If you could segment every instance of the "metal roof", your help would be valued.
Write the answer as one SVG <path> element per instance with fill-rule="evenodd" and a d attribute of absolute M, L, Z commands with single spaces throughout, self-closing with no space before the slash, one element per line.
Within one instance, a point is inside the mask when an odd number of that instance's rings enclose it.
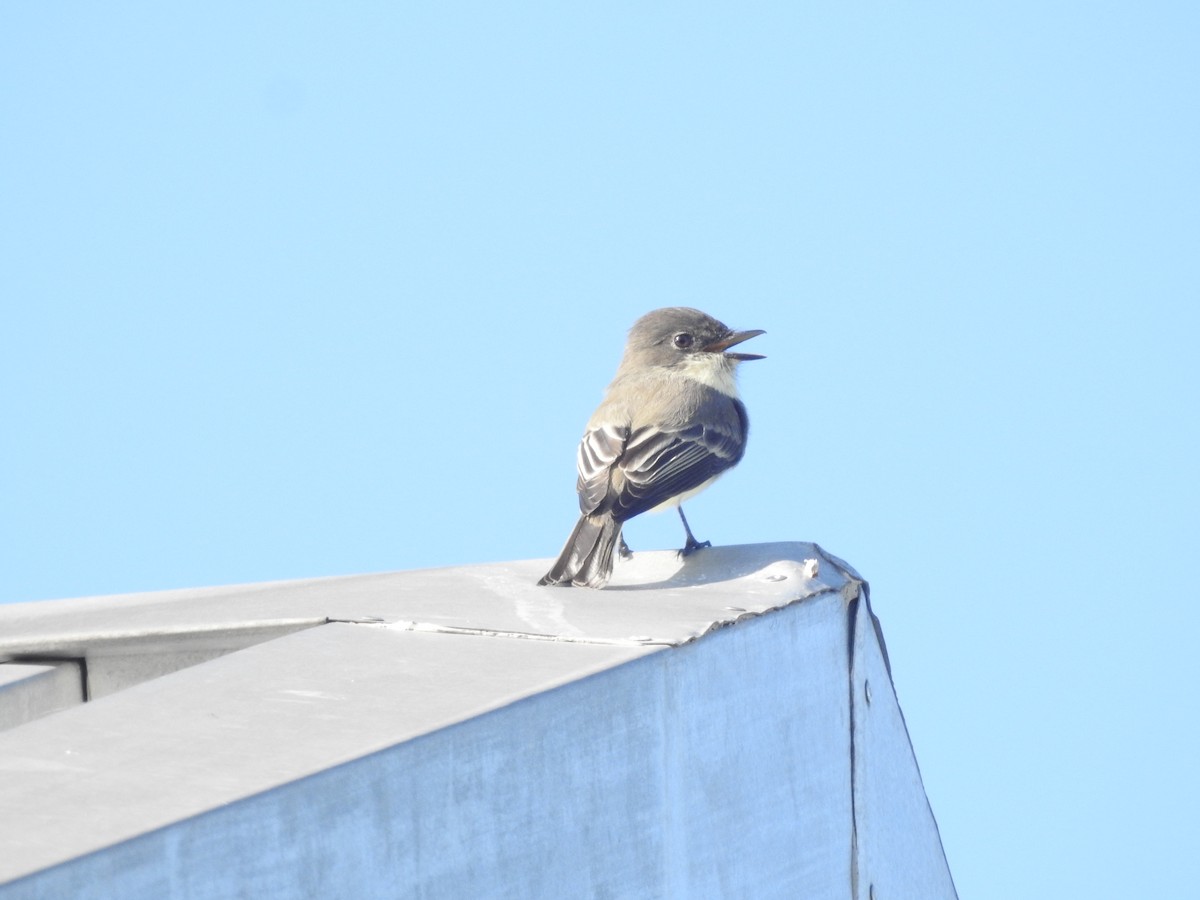
<path fill-rule="evenodd" d="M 0 895 L 159 896 L 221 893 L 258 883 L 259 894 L 318 895 L 407 883 L 424 896 L 477 896 L 481 885 L 508 885 L 498 896 L 536 896 L 550 874 L 529 871 L 528 852 L 552 873 L 557 866 L 646 895 L 688 895 L 714 882 L 696 872 L 696 852 L 723 853 L 714 837 L 728 824 L 743 829 L 758 820 L 760 853 L 785 836 L 797 857 L 773 876 L 740 851 L 711 876 L 722 883 L 764 872 L 778 885 L 857 884 L 868 833 L 882 873 L 918 849 L 926 860 L 910 876 L 930 897 L 954 895 L 891 685 L 880 635 L 854 570 L 814 545 L 786 543 L 713 548 L 682 561 L 672 552 L 639 552 L 604 591 L 536 587 L 544 560 L 0 606 L 0 740 Z M 813 828 L 830 832 L 846 853 L 819 872 L 793 842 L 813 840 Z M 855 791 L 885 793 L 893 814 L 855 820 Z M 363 862 L 340 873 L 338 860 L 357 859 L 365 845 L 392 857 L 391 868 Z M 295 868 L 296 841 L 325 863 L 319 877 Z M 678 779 L 709 759 L 726 786 Z M 883 729 L 861 722 L 857 765 L 853 723 L 873 709 L 876 722 L 895 707 Z M 798 790 L 808 796 L 780 807 L 768 794 Z M 600 830 L 587 841 L 566 839 L 568 827 Z M 883 824 L 899 809 L 908 817 L 900 829 Z M 640 835 L 637 849 L 619 848 L 621 835 Z M 494 852 L 518 833 L 524 849 Z M 627 875 L 600 874 L 605 859 Z"/>

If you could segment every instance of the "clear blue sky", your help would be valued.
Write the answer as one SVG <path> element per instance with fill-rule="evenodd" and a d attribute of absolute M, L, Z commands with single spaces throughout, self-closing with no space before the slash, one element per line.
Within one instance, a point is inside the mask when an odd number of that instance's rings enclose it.
<path fill-rule="evenodd" d="M 753 426 L 746 461 L 688 509 L 697 536 L 721 543 L 814 539 L 870 578 L 913 741 L 963 898 L 1176 897 L 1192 887 L 1198 834 L 1196 598 L 1200 296 L 1200 16 L 1192 3 L 982 4 L 324 4 L 16 4 L 0 12 L 0 369 L 3 409 L 0 601 L 15 601 L 553 556 L 574 520 L 574 444 L 616 365 L 627 326 L 655 306 L 693 304 L 737 327 L 767 329 L 741 379 Z M 634 548 L 678 546 L 678 522 L 659 516 L 626 529 Z"/>

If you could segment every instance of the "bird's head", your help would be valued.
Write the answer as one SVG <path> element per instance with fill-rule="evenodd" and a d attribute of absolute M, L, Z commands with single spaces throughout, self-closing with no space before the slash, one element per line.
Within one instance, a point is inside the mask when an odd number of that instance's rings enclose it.
<path fill-rule="evenodd" d="M 635 360 L 642 365 L 689 368 L 700 366 L 718 366 L 731 369 L 736 363 L 765 358 L 757 354 L 730 352 L 730 348 L 765 332 L 761 330 L 735 331 L 714 318 L 696 309 L 683 307 L 672 307 L 655 310 L 641 317 L 630 330 L 626 353 L 626 360 Z"/>

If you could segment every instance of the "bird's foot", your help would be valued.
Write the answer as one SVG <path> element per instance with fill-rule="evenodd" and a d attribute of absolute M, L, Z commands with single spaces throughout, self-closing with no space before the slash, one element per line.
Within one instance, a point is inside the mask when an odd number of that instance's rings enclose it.
<path fill-rule="evenodd" d="M 711 547 L 711 542 L 707 541 L 703 542 L 699 542 L 695 539 L 680 504 L 677 509 L 686 534 L 686 541 L 685 546 L 677 553 L 680 558 L 685 558 L 698 550 Z"/>
<path fill-rule="evenodd" d="M 619 551 L 620 557 L 625 560 L 629 560 L 633 557 L 633 553 L 626 542 L 623 536 L 620 538 Z"/>

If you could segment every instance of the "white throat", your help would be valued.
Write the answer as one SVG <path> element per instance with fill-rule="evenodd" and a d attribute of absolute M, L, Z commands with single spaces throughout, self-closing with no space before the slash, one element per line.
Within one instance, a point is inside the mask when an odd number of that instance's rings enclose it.
<path fill-rule="evenodd" d="M 730 397 L 737 398 L 738 394 L 735 375 L 737 362 L 721 354 L 711 353 L 697 353 L 686 358 L 681 368 L 684 375 Z"/>

